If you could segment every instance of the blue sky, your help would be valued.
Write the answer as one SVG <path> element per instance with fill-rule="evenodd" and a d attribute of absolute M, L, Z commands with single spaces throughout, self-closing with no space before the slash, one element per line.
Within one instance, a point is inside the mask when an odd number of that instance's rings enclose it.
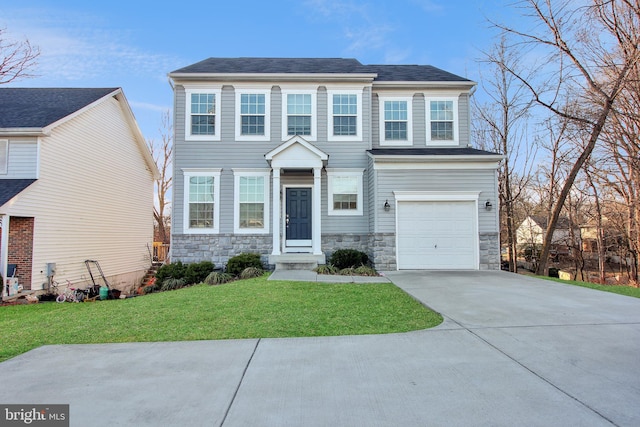
<path fill-rule="evenodd" d="M 169 72 L 209 57 L 263 56 L 268 57 L 354 57 L 364 64 L 430 64 L 478 82 L 480 49 L 489 49 L 494 33 L 485 20 L 485 16 L 508 23 L 517 16 L 510 0 L 396 0 L 392 1 L 372 0 L 297 0 L 267 1 L 220 0 L 167 2 L 143 0 L 112 1 L 46 0 L 0 0 L 0 26 L 6 29 L 9 38 L 18 40 L 27 38 L 41 49 L 38 67 L 32 71 L 39 76 L 13 83 L 13 87 L 122 87 L 145 137 L 158 139 L 162 112 L 172 108 L 172 92 L 166 76 Z"/>

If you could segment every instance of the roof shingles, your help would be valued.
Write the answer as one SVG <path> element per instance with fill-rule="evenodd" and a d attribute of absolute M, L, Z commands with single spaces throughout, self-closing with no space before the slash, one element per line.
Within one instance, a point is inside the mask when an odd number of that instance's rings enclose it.
<path fill-rule="evenodd" d="M 117 90 L 117 88 L 0 88 L 0 129 L 15 128 L 43 128 L 75 112 L 109 94 Z"/>

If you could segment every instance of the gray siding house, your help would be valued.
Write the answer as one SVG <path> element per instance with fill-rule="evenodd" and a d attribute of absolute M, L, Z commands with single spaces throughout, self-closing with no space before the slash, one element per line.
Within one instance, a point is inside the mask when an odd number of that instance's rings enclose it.
<path fill-rule="evenodd" d="M 355 59 L 293 58 L 211 58 L 169 73 L 174 89 L 174 176 L 171 256 L 173 261 L 194 262 L 208 259 L 221 266 L 232 256 L 242 252 L 259 252 L 270 266 L 299 261 L 323 263 L 336 249 L 351 248 L 366 252 L 378 270 L 413 269 L 499 269 L 497 173 L 501 155 L 470 148 L 469 98 L 476 83 L 429 65 L 364 65 Z"/>

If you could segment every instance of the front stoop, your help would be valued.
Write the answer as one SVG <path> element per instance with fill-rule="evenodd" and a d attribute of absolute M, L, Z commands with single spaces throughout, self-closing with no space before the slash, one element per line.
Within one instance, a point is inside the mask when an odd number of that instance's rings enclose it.
<path fill-rule="evenodd" d="M 318 255 L 310 254 L 290 253 L 292 254 L 270 255 L 269 258 L 269 264 L 275 265 L 275 270 L 306 270 L 310 271 L 316 268 L 320 264 L 325 264 L 326 259 L 324 254 Z"/>

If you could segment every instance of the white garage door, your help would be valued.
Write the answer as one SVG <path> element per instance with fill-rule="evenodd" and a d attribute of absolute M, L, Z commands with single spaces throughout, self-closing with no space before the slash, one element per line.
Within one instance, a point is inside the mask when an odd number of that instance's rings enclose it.
<path fill-rule="evenodd" d="M 472 201 L 404 201 L 398 203 L 397 250 L 398 269 L 478 269 L 477 253 L 478 249 L 477 238 L 476 204 Z"/>

